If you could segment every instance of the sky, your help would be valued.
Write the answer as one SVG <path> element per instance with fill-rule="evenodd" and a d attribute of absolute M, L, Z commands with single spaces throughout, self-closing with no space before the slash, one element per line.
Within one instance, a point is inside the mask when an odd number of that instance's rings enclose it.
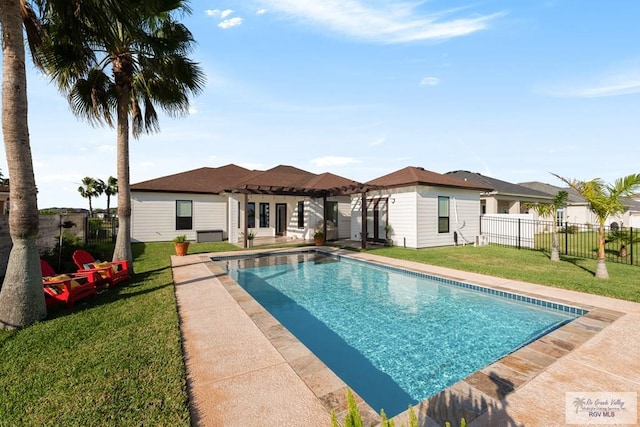
<path fill-rule="evenodd" d="M 561 0 L 554 1 L 458 0 L 391 1 L 385 0 L 257 0 L 227 1 L 191 0 L 192 14 L 181 18 L 198 42 L 191 56 L 204 70 L 208 82 L 203 92 L 193 99 L 189 115 L 181 118 L 160 117 L 161 132 L 129 141 L 131 184 L 202 167 L 218 167 L 231 163 L 251 169 L 265 170 L 283 163 L 316 173 L 329 172 L 364 182 L 411 165 L 440 173 L 462 169 L 514 183 L 532 181 L 563 185 L 551 172 L 570 178 L 612 180 L 640 171 L 640 1 L 626 0 L 616 2 Z M 89 207 L 78 191 L 83 176 L 105 179 L 116 174 L 116 130 L 92 126 L 72 114 L 65 98 L 47 78 L 28 66 L 29 127 L 39 207 Z M 94 200 L 94 207 L 106 208 L 106 196 Z M 7 175 L 6 157 L 0 155 L 0 170 Z"/>

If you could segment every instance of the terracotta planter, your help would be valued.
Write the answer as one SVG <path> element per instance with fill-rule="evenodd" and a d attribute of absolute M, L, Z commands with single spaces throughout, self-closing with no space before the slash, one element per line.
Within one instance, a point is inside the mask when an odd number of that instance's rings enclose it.
<path fill-rule="evenodd" d="M 324 245 L 324 237 L 314 237 L 314 242 L 316 246 L 320 246 Z"/>
<path fill-rule="evenodd" d="M 177 257 L 178 256 L 184 256 L 187 254 L 188 250 L 189 242 L 178 242 L 174 243 L 174 244 Z"/>

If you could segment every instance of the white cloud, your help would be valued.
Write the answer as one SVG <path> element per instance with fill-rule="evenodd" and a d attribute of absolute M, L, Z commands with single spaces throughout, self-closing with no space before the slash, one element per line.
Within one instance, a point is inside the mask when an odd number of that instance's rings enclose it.
<path fill-rule="evenodd" d="M 224 19 L 225 18 L 234 12 L 232 9 L 218 10 L 220 9 L 208 9 L 204 11 L 206 15 L 214 17 L 218 17 L 218 16 Z"/>
<path fill-rule="evenodd" d="M 196 107 L 192 106 L 190 106 L 188 112 L 190 115 L 194 115 L 198 113 L 198 111 Z"/>
<path fill-rule="evenodd" d="M 571 83 L 563 84 L 558 84 L 554 87 L 543 89 L 540 91 L 547 95 L 559 97 L 594 98 L 626 95 L 640 93 L 640 65 L 636 64 L 625 64 L 624 66 L 620 66 L 617 71 L 605 73 L 588 80 L 584 79 L 580 84 L 580 77 L 573 77 Z"/>
<path fill-rule="evenodd" d="M 422 79 L 420 83 L 420 86 L 435 86 L 439 84 L 441 80 L 435 77 L 426 77 Z"/>
<path fill-rule="evenodd" d="M 347 157 L 343 157 L 325 156 L 327 157 L 322 157 L 310 160 L 312 164 L 317 167 L 323 167 L 323 168 L 335 166 L 343 166 L 353 164 L 360 163 L 360 161 L 353 158 Z"/>
<path fill-rule="evenodd" d="M 370 143 L 370 146 L 378 146 L 383 144 L 386 140 L 386 138 L 385 137 L 381 137 L 377 139 Z"/>
<path fill-rule="evenodd" d="M 221 21 L 217 26 L 223 29 L 226 29 L 238 26 L 242 24 L 243 19 L 239 17 L 236 17 L 228 19 Z"/>
<path fill-rule="evenodd" d="M 444 39 L 467 35 L 488 28 L 489 22 L 507 13 L 502 12 L 465 18 L 466 17 L 454 18 L 450 16 L 460 10 L 451 10 L 428 14 L 421 14 L 415 10 L 424 2 L 383 4 L 377 7 L 362 0 L 263 0 L 264 4 L 268 5 L 270 10 L 280 12 L 294 18 L 352 36 L 357 38 L 386 43 L 399 43 L 433 39 Z"/>
<path fill-rule="evenodd" d="M 266 9 L 262 8 L 260 10 L 259 8 L 256 12 L 257 15 L 262 15 L 266 13 L 267 11 Z"/>

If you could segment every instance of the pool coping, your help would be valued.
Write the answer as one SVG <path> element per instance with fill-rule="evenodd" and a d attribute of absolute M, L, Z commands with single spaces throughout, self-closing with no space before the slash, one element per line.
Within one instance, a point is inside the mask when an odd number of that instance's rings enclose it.
<path fill-rule="evenodd" d="M 312 249 L 330 254 L 435 276 L 466 283 L 472 283 L 498 291 L 512 293 L 587 310 L 587 314 L 568 323 L 467 377 L 441 392 L 414 407 L 423 425 L 437 425 L 449 421 L 453 424 L 463 416 L 469 425 L 483 425 L 483 418 L 492 423 L 504 412 L 503 407 L 506 401 L 541 374 L 555 366 L 557 362 L 605 330 L 618 319 L 622 318 L 627 313 L 612 308 L 628 307 L 635 313 L 640 314 L 639 304 L 602 297 L 470 273 L 369 254 L 324 247 Z M 334 410 L 341 421 L 346 410 L 346 395 L 347 385 L 273 317 L 218 266 L 210 260 L 211 256 L 250 256 L 256 254 L 310 252 L 310 248 L 287 248 L 274 250 L 257 250 L 240 254 L 236 252 L 199 255 L 199 259 L 278 352 L 329 413 Z M 356 400 L 367 425 L 379 423 L 379 414 L 356 394 Z M 574 300 L 575 294 L 589 296 L 577 304 Z M 406 420 L 406 412 L 396 417 L 399 422 Z M 176 256 L 174 265 L 180 264 Z"/>

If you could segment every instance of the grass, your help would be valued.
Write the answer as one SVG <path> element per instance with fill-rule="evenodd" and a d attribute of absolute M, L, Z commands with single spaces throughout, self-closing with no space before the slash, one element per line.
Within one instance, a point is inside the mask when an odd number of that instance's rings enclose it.
<path fill-rule="evenodd" d="M 48 320 L 19 331 L 0 331 L 0 426 L 34 425 L 43 426 L 118 426 L 122 425 L 189 426 L 190 421 L 186 379 L 169 257 L 174 251 L 172 243 L 133 244 L 136 276 L 122 287 L 103 291 L 94 299 L 78 303 L 72 311 L 61 307 L 51 311 Z M 496 246 L 477 247 L 468 246 L 417 250 L 394 247 L 371 249 L 371 253 L 530 282 L 640 302 L 640 278 L 638 267 L 608 263 L 611 280 L 594 279 L 595 261 L 566 257 L 559 263 L 552 263 L 544 252 L 505 248 Z M 234 250 L 239 248 L 227 243 L 191 243 L 188 253 L 197 253 Z"/>
<path fill-rule="evenodd" d="M 72 311 L 63 307 L 51 309 L 48 320 L 16 332 L 0 331 L 0 426 L 119 426 L 123 425 L 190 426 L 186 379 L 169 258 L 173 251 L 172 243 L 133 244 L 135 277 L 124 286 L 100 292 L 96 298 L 79 302 Z M 226 243 L 201 243 L 191 245 L 191 253 L 238 249 Z"/>
<path fill-rule="evenodd" d="M 372 249 L 369 252 L 394 258 L 403 259 L 511 279 L 617 298 L 636 302 L 640 302 L 640 271 L 638 267 L 609 262 L 607 264 L 610 280 L 595 279 L 596 260 L 562 256 L 560 263 L 551 262 L 547 253 L 539 251 L 521 250 L 490 245 L 481 247 L 466 246 L 433 248 L 419 250 L 396 247 Z"/>

